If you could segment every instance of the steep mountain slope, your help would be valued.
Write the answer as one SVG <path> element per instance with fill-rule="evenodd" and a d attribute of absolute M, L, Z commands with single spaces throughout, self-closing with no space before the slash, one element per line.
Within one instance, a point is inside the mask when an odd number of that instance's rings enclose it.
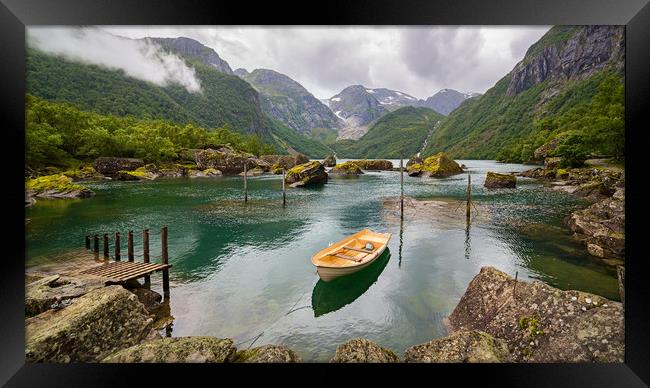
<path fill-rule="evenodd" d="M 385 115 L 379 119 L 369 128 L 367 133 L 357 140 L 342 140 L 333 145 L 338 157 L 355 158 L 397 158 L 401 156 L 407 158 L 419 152 L 426 138 L 444 116 L 428 108 L 419 108 L 407 106 L 398 109 Z"/>
<path fill-rule="evenodd" d="M 624 30 L 622 26 L 562 26 L 553 28 L 538 41 L 530 47 L 525 56 L 513 69 L 482 96 L 468 100 L 448 116 L 430 136 L 424 155 L 430 155 L 440 151 L 447 151 L 452 157 L 477 158 L 495 158 L 499 156 L 503 160 L 528 161 L 537 144 L 560 134 L 562 129 L 548 127 L 549 121 L 572 110 L 591 103 L 599 91 L 614 77 L 621 81 L 624 70 Z M 544 135 L 524 148 L 520 142 L 536 135 L 541 131 L 546 131 Z"/>
<path fill-rule="evenodd" d="M 425 100 L 420 100 L 418 106 L 426 107 L 444 115 L 448 115 L 462 104 L 466 99 L 478 96 L 477 93 L 470 94 L 462 93 L 452 89 L 443 89 Z"/>
<path fill-rule="evenodd" d="M 365 88 L 361 85 L 353 85 L 344 89 L 338 94 L 329 99 L 329 107 L 338 117 L 344 121 L 345 126 L 339 133 L 339 139 L 357 139 L 366 133 L 369 124 L 389 111 Z"/>
<path fill-rule="evenodd" d="M 144 38 L 160 45 L 167 50 L 174 52 L 192 60 L 196 60 L 221 72 L 227 74 L 232 75 L 234 74 L 229 65 L 225 60 L 221 59 L 217 53 L 212 49 L 195 40 L 184 37 L 180 37 L 176 38 Z"/>
<path fill-rule="evenodd" d="M 262 110 L 294 130 L 303 133 L 308 133 L 315 128 L 325 128 L 338 129 L 343 125 L 343 121 L 336 116 L 330 109 L 317 99 L 300 84 L 286 75 L 267 69 L 256 69 L 250 73 L 243 69 L 237 69 L 236 74 L 251 84 L 261 95 Z"/>
<path fill-rule="evenodd" d="M 366 91 L 374 96 L 387 110 L 392 111 L 404 106 L 417 106 L 419 100 L 416 98 L 405 93 L 384 88 L 378 88 L 374 89 L 366 89 Z"/>

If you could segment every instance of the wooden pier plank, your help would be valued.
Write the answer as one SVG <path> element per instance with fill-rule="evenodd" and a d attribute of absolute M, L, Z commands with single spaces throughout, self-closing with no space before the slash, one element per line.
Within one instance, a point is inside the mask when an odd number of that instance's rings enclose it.
<path fill-rule="evenodd" d="M 81 273 L 124 281 L 139 278 L 148 275 L 152 273 L 170 268 L 171 264 L 150 263 L 146 263 L 122 261 L 117 261 L 113 262 L 109 262 L 101 265 L 81 272 Z"/>

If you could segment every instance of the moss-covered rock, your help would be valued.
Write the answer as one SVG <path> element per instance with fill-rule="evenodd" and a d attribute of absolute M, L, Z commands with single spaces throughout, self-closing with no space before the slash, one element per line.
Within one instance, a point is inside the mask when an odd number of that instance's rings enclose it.
<path fill-rule="evenodd" d="M 350 161 L 363 170 L 377 170 L 392 171 L 393 169 L 393 165 L 391 161 L 385 160 L 362 160 L 358 160 Z"/>
<path fill-rule="evenodd" d="M 266 162 L 271 166 L 278 165 L 288 170 L 298 165 L 303 164 L 309 162 L 309 158 L 303 154 L 299 153 L 292 155 L 263 155 L 259 158 Z"/>
<path fill-rule="evenodd" d="M 344 163 L 335 165 L 329 172 L 330 174 L 339 175 L 350 175 L 357 176 L 361 174 L 364 174 L 362 170 L 353 162 L 349 161 Z"/>
<path fill-rule="evenodd" d="M 74 184 L 72 178 L 68 177 L 64 175 L 56 174 L 31 179 L 26 182 L 26 192 L 28 197 L 53 198 L 83 198 L 95 195 L 95 193 L 89 189 L 77 184 Z"/>
<path fill-rule="evenodd" d="M 235 362 L 242 363 L 298 363 L 302 362 L 301 358 L 292 350 L 283 346 L 269 345 L 265 345 L 251 349 L 238 351 L 235 358 Z"/>
<path fill-rule="evenodd" d="M 27 284 L 25 288 L 25 317 L 31 317 L 37 315 L 52 308 L 53 304 L 58 301 L 60 302 L 79 297 L 95 289 L 103 288 L 105 284 L 103 280 L 99 278 L 91 276 L 83 277 L 71 277 L 56 275 L 52 275 L 34 281 Z"/>
<path fill-rule="evenodd" d="M 414 346 L 406 350 L 404 358 L 406 363 L 494 363 L 511 362 L 513 361 L 506 342 L 500 339 L 496 339 L 487 333 L 480 331 L 474 330 L 472 331 L 459 331 L 449 336 L 433 340 L 426 343 Z"/>
<path fill-rule="evenodd" d="M 337 347 L 335 355 L 330 361 L 332 363 L 396 363 L 400 362 L 398 356 L 390 350 L 382 347 L 375 343 L 366 339 L 360 338 L 355 338 Z"/>
<path fill-rule="evenodd" d="M 160 176 L 156 173 L 157 169 L 156 168 L 153 172 L 146 167 L 140 167 L 135 170 L 131 171 L 122 170 L 118 171 L 118 175 L 116 177 L 117 180 L 135 180 L 128 177 L 133 177 L 139 180 L 154 180 Z"/>
<path fill-rule="evenodd" d="M 284 181 L 292 186 L 290 187 L 306 187 L 326 183 L 328 179 L 328 175 L 323 165 L 317 161 L 313 161 L 296 166 L 290 169 L 287 173 Z"/>
<path fill-rule="evenodd" d="M 414 163 L 408 166 L 407 167 L 407 174 L 410 176 L 419 176 L 422 174 L 423 170 L 423 164 L 418 163 Z"/>
<path fill-rule="evenodd" d="M 276 163 L 272 165 L 270 171 L 271 173 L 277 175 L 282 174 L 282 171 L 285 169 L 282 164 Z"/>
<path fill-rule="evenodd" d="M 112 177 L 122 171 L 133 171 L 140 167 L 144 167 L 145 164 L 143 160 L 134 158 L 108 157 L 99 157 L 94 161 L 93 166 L 95 170 L 104 175 Z"/>
<path fill-rule="evenodd" d="M 444 152 L 440 152 L 425 159 L 422 168 L 422 175 L 441 178 L 463 173 L 463 169 L 452 159 L 447 156 Z"/>
<path fill-rule="evenodd" d="M 197 336 L 195 337 L 179 337 L 163 338 L 143 343 L 115 352 L 101 361 L 104 363 L 217 363 L 232 362 L 235 357 L 236 350 L 231 339 L 221 339 L 214 337 L 206 337 Z"/>
<path fill-rule="evenodd" d="M 196 155 L 196 162 L 198 169 L 203 170 L 210 168 L 216 169 L 220 171 L 225 175 L 237 175 L 244 171 L 244 163 L 249 170 L 259 166 L 258 160 L 253 154 L 237 151 L 232 148 L 227 146 L 224 146 L 216 150 L 208 149 L 199 151 Z"/>
<path fill-rule="evenodd" d="M 252 169 L 246 171 L 246 176 L 259 176 L 265 173 L 264 169 L 263 169 L 259 167 L 256 167 Z M 238 175 L 243 176 L 244 174 L 244 172 L 242 172 Z"/>
<path fill-rule="evenodd" d="M 62 174 L 70 178 L 74 181 L 87 181 L 100 180 L 104 178 L 104 176 L 98 172 L 91 166 L 85 166 L 78 169 L 70 169 L 63 172 Z"/>
<path fill-rule="evenodd" d="M 336 159 L 334 155 L 329 155 L 324 159 L 323 164 L 326 167 L 332 167 L 336 166 L 337 162 Z"/>
<path fill-rule="evenodd" d="M 218 170 L 213 168 L 209 168 L 204 170 L 203 171 L 195 169 L 189 169 L 186 171 L 186 175 L 191 178 L 198 178 L 217 177 L 222 176 L 222 172 Z"/>
<path fill-rule="evenodd" d="M 509 174 L 504 174 L 488 171 L 484 184 L 485 187 L 490 188 L 516 188 L 516 176 Z"/>

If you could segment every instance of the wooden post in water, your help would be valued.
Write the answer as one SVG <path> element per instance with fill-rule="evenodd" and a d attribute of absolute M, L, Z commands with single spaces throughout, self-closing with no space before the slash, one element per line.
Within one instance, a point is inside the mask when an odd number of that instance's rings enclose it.
<path fill-rule="evenodd" d="M 403 159 L 404 158 L 400 157 L 400 206 L 400 215 L 403 220 L 404 195 L 403 186 Z"/>
<path fill-rule="evenodd" d="M 149 254 L 149 231 L 150 230 L 146 229 L 143 232 L 143 262 L 145 263 L 149 263 L 150 259 Z M 150 284 L 150 276 L 145 276 L 144 279 L 145 284 Z"/>
<path fill-rule="evenodd" d="M 472 174 L 468 173 L 468 181 L 467 194 L 467 198 L 466 217 L 468 222 L 470 221 L 471 217 L 471 175 Z"/>
<path fill-rule="evenodd" d="M 248 163 L 247 159 L 244 163 L 244 198 L 245 204 L 248 200 L 248 196 L 247 177 L 247 161 Z"/>
<path fill-rule="evenodd" d="M 128 259 L 129 263 L 134 261 L 134 254 L 133 235 L 133 231 L 129 231 L 128 234 L 127 249 Z"/>
<path fill-rule="evenodd" d="M 109 238 L 107 233 L 105 233 L 103 237 L 104 247 L 103 254 L 105 259 L 107 260 L 109 257 Z"/>
<path fill-rule="evenodd" d="M 285 174 L 286 172 L 284 168 L 282 170 L 282 183 L 283 201 L 283 206 L 286 206 L 286 198 L 285 179 Z"/>
<path fill-rule="evenodd" d="M 115 234 L 115 261 L 119 261 L 121 260 L 120 253 L 120 234 L 121 233 L 117 232 Z"/>
<path fill-rule="evenodd" d="M 85 248 L 89 250 L 91 249 L 90 244 L 90 235 L 86 235 L 85 238 Z"/>
<path fill-rule="evenodd" d="M 162 264 L 168 264 L 168 227 L 163 227 L 161 231 L 162 258 Z M 167 268 L 162 271 L 163 273 L 163 290 L 164 298 L 167 299 L 169 298 L 169 271 Z"/>
<path fill-rule="evenodd" d="M 95 234 L 94 237 L 94 251 L 95 259 L 98 259 L 99 255 L 99 238 L 97 234 Z"/>

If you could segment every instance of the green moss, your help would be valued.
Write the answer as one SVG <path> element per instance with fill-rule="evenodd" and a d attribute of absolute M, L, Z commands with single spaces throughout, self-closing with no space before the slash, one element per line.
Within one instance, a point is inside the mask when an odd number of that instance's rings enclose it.
<path fill-rule="evenodd" d="M 430 173 L 434 176 L 438 176 L 441 177 L 459 174 L 463 172 L 462 168 L 454 160 L 450 158 L 444 152 L 440 152 L 425 159 L 423 165 L 423 170 Z"/>
<path fill-rule="evenodd" d="M 311 161 L 300 165 L 298 165 L 290 169 L 287 173 L 287 179 L 288 179 L 294 175 L 298 175 L 298 177 L 301 173 L 307 169 L 314 168 L 318 166 L 316 165 L 321 163 L 317 161 Z"/>
<path fill-rule="evenodd" d="M 363 174 L 363 173 L 357 164 L 353 162 L 349 161 L 348 162 L 337 164 L 332 168 L 331 173 L 336 174 L 351 174 L 355 175 L 359 174 Z"/>
<path fill-rule="evenodd" d="M 84 187 L 73 183 L 71 178 L 61 174 L 56 174 L 52 175 L 48 175 L 29 180 L 26 183 L 26 189 L 38 192 L 53 190 L 61 192 L 77 191 L 84 190 Z"/>
<path fill-rule="evenodd" d="M 244 363 L 255 356 L 259 351 L 259 348 L 252 348 L 254 349 L 243 350 L 239 351 L 236 353 L 234 362 L 237 363 Z"/>

